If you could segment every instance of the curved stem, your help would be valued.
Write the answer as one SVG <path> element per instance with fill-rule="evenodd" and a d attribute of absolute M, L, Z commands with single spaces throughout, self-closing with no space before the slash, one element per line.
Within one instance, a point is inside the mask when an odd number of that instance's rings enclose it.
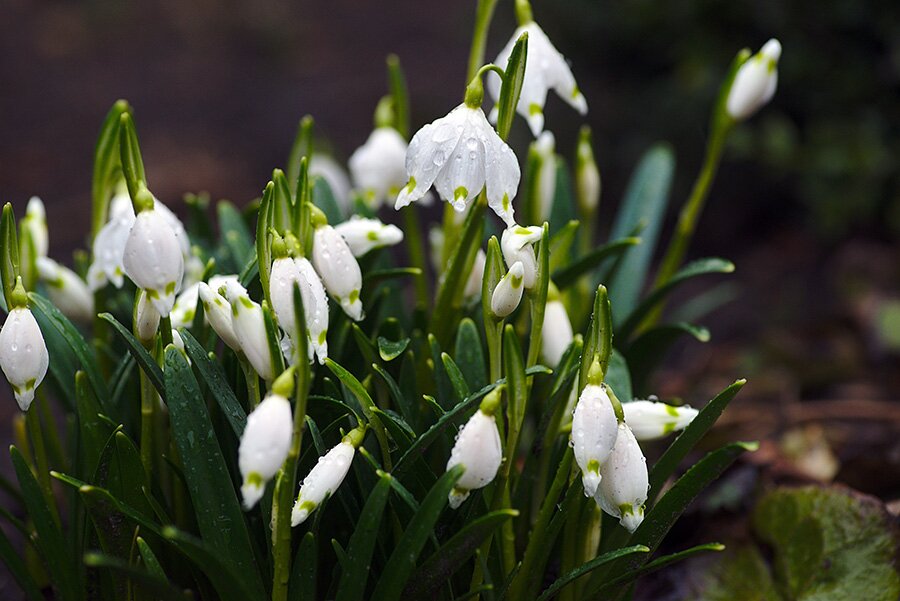
<path fill-rule="evenodd" d="M 479 0 L 476 12 L 476 17 L 469 57 L 467 75 L 467 82 L 471 81 L 484 61 L 485 49 L 490 25 L 496 5 L 497 0 Z"/>

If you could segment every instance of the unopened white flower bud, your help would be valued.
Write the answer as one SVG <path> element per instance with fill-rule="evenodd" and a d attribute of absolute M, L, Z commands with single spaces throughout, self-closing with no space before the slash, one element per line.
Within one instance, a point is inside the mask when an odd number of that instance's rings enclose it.
<path fill-rule="evenodd" d="M 140 290 L 135 313 L 135 334 L 142 343 L 146 344 L 153 340 L 158 330 L 161 317 L 155 307 L 149 300 L 145 291 Z"/>
<path fill-rule="evenodd" d="M 322 282 L 310 261 L 305 258 L 296 258 L 294 263 L 298 266 L 300 288 L 310 346 L 310 353 L 309 360 L 312 360 L 312 353 L 314 352 L 320 364 L 323 364 L 328 355 L 327 333 L 329 321 L 328 298 Z"/>
<path fill-rule="evenodd" d="M 575 166 L 575 185 L 576 197 L 582 214 L 588 217 L 594 214 L 599 203 L 601 192 L 601 176 L 593 152 L 590 127 L 584 126 L 581 130 L 576 151 Z"/>
<path fill-rule="evenodd" d="M 486 264 L 486 254 L 482 249 L 478 249 L 473 264 L 472 269 L 467 280 L 464 295 L 466 299 L 480 294 L 482 289 L 483 283 L 484 271 Z"/>
<path fill-rule="evenodd" d="M 334 493 L 342 483 L 348 472 L 355 454 L 355 449 L 362 443 L 363 431 L 357 428 L 346 435 L 339 444 L 334 447 L 325 455 L 320 457 L 317 463 L 303 481 L 296 501 L 292 509 L 291 525 L 296 526 L 304 522 L 307 518 L 323 501 L 326 497 Z"/>
<path fill-rule="evenodd" d="M 158 208 L 143 209 L 137 216 L 126 241 L 123 261 L 125 272 L 136 285 L 146 291 L 150 300 L 162 316 L 168 316 L 175 302 L 175 296 L 181 285 L 184 272 L 184 258 L 178 236 L 169 221 Z"/>
<path fill-rule="evenodd" d="M 485 413 L 480 407 L 468 421 L 458 434 L 447 465 L 447 471 L 460 464 L 466 469 L 449 495 L 449 506 L 454 509 L 458 508 L 469 495 L 470 491 L 484 487 L 494 479 L 502 461 L 502 449 L 499 434 L 494 416 Z"/>
<path fill-rule="evenodd" d="M 50 299 L 60 310 L 63 314 L 71 319 L 84 322 L 90 321 L 94 315 L 94 309 L 93 296 L 84 281 L 72 270 L 47 257 L 37 257 L 38 276 L 47 286 Z"/>
<path fill-rule="evenodd" d="M 30 310 L 23 305 L 11 309 L 0 331 L 0 367 L 11 385 L 18 404 L 22 411 L 28 410 L 34 398 L 35 391 L 45 377 L 49 364 L 49 354 L 40 329 Z"/>
<path fill-rule="evenodd" d="M 248 415 L 246 425 L 241 437 L 239 449 L 239 467 L 243 480 L 241 491 L 244 506 L 248 511 L 257 503 L 264 493 L 266 484 L 278 471 L 284 462 L 290 449 L 293 431 L 292 412 L 289 401 L 283 396 L 272 392 Z"/>
<path fill-rule="evenodd" d="M 538 226 L 525 227 L 514 224 L 504 230 L 501 236 L 501 250 L 507 265 L 512 265 L 517 262 L 521 262 L 524 270 L 524 284 L 526 289 L 530 289 L 535 285 L 537 277 L 537 264 L 533 244 L 542 238 L 542 228 Z"/>
<path fill-rule="evenodd" d="M 615 444 L 607 460 L 601 467 L 602 479 L 594 497 L 598 505 L 608 514 L 619 519 L 621 525 L 631 533 L 643 522 L 645 505 L 649 488 L 649 480 L 646 459 L 631 429 L 625 423 L 619 424 Z"/>
<path fill-rule="evenodd" d="M 403 240 L 403 233 L 396 225 L 386 224 L 377 219 L 368 219 L 355 216 L 349 220 L 337 225 L 333 228 L 345 239 L 354 257 L 361 257 L 376 248 L 396 245 Z"/>
<path fill-rule="evenodd" d="M 374 129 L 363 146 L 359 147 L 350 158 L 348 164 L 355 186 L 359 189 L 368 205 L 376 208 L 389 197 L 395 197 L 407 180 L 405 161 L 408 144 L 394 127 L 385 126 Z"/>
<path fill-rule="evenodd" d="M 344 238 L 331 225 L 323 224 L 315 228 L 312 257 L 312 262 L 326 289 L 339 303 L 346 314 L 354 320 L 359 322 L 363 317 L 363 310 L 360 294 L 362 286 L 362 275 L 357 262 Z"/>
<path fill-rule="evenodd" d="M 601 471 L 610 456 L 619 432 L 618 423 L 612 403 L 603 385 L 588 384 L 582 391 L 576 404 L 572 422 L 571 439 L 576 463 L 582 471 L 583 488 L 586 496 L 594 496 L 601 481 Z"/>
<path fill-rule="evenodd" d="M 777 88 L 778 73 L 777 68 L 782 49 L 780 42 L 775 39 L 770 39 L 757 54 L 751 57 L 740 66 L 729 91 L 726 103 L 726 110 L 733 119 L 741 121 L 750 117 L 771 100 Z"/>
<path fill-rule="evenodd" d="M 661 438 L 673 432 L 683 430 L 698 415 L 699 411 L 688 406 L 673 406 L 665 403 L 646 400 L 637 400 L 623 404 L 625 419 L 638 441 L 649 441 Z"/>
<path fill-rule="evenodd" d="M 241 351 L 240 343 L 234 331 L 232 314 L 232 310 L 226 298 L 220 294 L 219 288 L 232 281 L 234 285 L 240 286 L 236 276 L 214 276 L 209 283 L 198 283 L 198 293 L 204 308 L 204 316 L 212 328 L 228 347 L 237 352 Z"/>
<path fill-rule="evenodd" d="M 269 348 L 263 312 L 261 306 L 250 299 L 245 290 L 238 282 L 228 281 L 225 285 L 226 297 L 231 306 L 232 314 L 232 324 L 234 332 L 240 347 L 247 359 L 258 375 L 268 382 L 272 380 L 274 376 L 271 354 Z"/>
<path fill-rule="evenodd" d="M 504 318 L 511 314 L 518 306 L 521 300 L 524 289 L 524 284 L 525 270 L 521 261 L 516 261 L 496 286 L 492 294 L 491 303 L 492 312 L 499 318 Z"/>
<path fill-rule="evenodd" d="M 20 224 L 20 227 L 30 240 L 35 253 L 35 258 L 46 257 L 48 252 L 49 244 L 49 236 L 44 205 L 39 197 L 34 196 L 27 202 L 26 213 Z"/>
<path fill-rule="evenodd" d="M 532 151 L 538 160 L 539 167 L 536 173 L 537 181 L 538 221 L 542 222 L 550 218 L 556 191 L 556 177 L 557 171 L 555 147 L 555 138 L 552 132 L 544 130 L 532 144 Z"/>
<path fill-rule="evenodd" d="M 563 355 L 573 341 L 573 333 L 572 326 L 564 305 L 560 300 L 551 300 L 545 304 L 544 320 L 542 326 L 541 353 L 548 366 L 554 366 L 558 365 Z"/>

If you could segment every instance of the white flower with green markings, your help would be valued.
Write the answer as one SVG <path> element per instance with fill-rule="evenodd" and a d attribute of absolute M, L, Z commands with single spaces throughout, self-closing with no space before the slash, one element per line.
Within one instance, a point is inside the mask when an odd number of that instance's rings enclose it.
<path fill-rule="evenodd" d="M 198 293 L 204 308 L 204 316 L 212 328 L 228 347 L 237 352 L 241 352 L 241 346 L 234 329 L 233 322 L 233 312 L 227 298 L 219 291 L 223 286 L 227 289 L 229 285 L 238 287 L 242 294 L 247 295 L 246 290 L 239 284 L 237 275 L 213 276 L 208 283 L 198 283 Z"/>
<path fill-rule="evenodd" d="M 516 224 L 512 224 L 502 232 L 500 244 L 503 256 L 507 264 L 511 266 L 517 262 L 522 262 L 524 273 L 524 284 L 526 289 L 532 288 L 536 282 L 537 276 L 537 264 L 533 244 L 542 238 L 542 228 L 538 226 L 523 227 Z"/>
<path fill-rule="evenodd" d="M 405 164 L 407 148 L 407 143 L 394 127 L 382 126 L 374 129 L 364 144 L 351 155 L 348 165 L 355 187 L 359 190 L 368 206 L 376 208 L 389 198 L 395 198 L 407 180 Z"/>
<path fill-rule="evenodd" d="M 757 54 L 751 57 L 740 66 L 729 91 L 726 103 L 726 110 L 733 119 L 741 121 L 750 117 L 771 100 L 777 88 L 778 74 L 777 68 L 782 49 L 780 42 L 775 39 L 770 39 Z"/>
<path fill-rule="evenodd" d="M 93 241 L 92 252 L 93 259 L 88 271 L 88 283 L 92 291 L 99 290 L 108 283 L 112 283 L 116 288 L 121 288 L 123 284 L 124 269 L 123 262 L 125 245 L 135 218 L 130 198 L 126 192 L 117 194 L 110 200 L 109 211 L 109 221 L 102 227 Z"/>
<path fill-rule="evenodd" d="M 481 405 L 458 433 L 446 467 L 448 471 L 458 465 L 462 465 L 466 469 L 449 494 L 449 506 L 455 510 L 467 499 L 471 491 L 482 488 L 493 481 L 502 462 L 502 446 L 494 414 L 500 399 L 499 393 L 496 389 L 485 397 Z"/>
<path fill-rule="evenodd" d="M 72 270 L 47 257 L 38 256 L 36 263 L 40 280 L 46 284 L 50 299 L 65 316 L 73 320 L 85 322 L 90 321 L 94 316 L 94 303 L 93 296 L 86 283 Z"/>
<path fill-rule="evenodd" d="M 543 131 L 532 144 L 531 151 L 537 160 L 538 169 L 536 173 L 537 181 L 537 189 L 538 208 L 537 220 L 541 222 L 549 219 L 552 211 L 556 190 L 557 163 L 555 149 L 555 137 L 551 131 Z"/>
<path fill-rule="evenodd" d="M 275 476 L 287 457 L 291 445 L 293 430 L 291 405 L 286 397 L 276 392 L 272 392 L 248 415 L 245 428 L 241 436 L 238 454 L 238 462 L 243 481 L 241 491 L 244 508 L 250 510 L 264 495 L 266 483 Z"/>
<path fill-rule="evenodd" d="M 258 375 L 269 383 L 275 375 L 266 332 L 265 321 L 262 308 L 259 304 L 251 300 L 245 289 L 238 283 L 234 281 L 225 282 L 225 296 L 230 304 L 232 313 L 232 324 L 234 333 L 241 350 Z"/>
<path fill-rule="evenodd" d="M 619 432 L 618 424 L 613 405 L 604 384 L 588 384 L 582 391 L 576 404 L 572 422 L 571 439 L 575 460 L 582 473 L 582 481 L 585 495 L 590 497 L 595 495 L 602 478 L 601 471 L 610 456 Z"/>
<path fill-rule="evenodd" d="M 638 441 L 649 441 L 662 438 L 674 432 L 682 430 L 690 424 L 700 411 L 688 406 L 675 406 L 650 400 L 636 400 L 622 405 L 626 422 L 632 430 Z"/>
<path fill-rule="evenodd" d="M 331 226 L 326 223 L 319 223 L 315 228 L 313 245 L 312 262 L 328 293 L 336 299 L 345 313 L 355 321 L 361 321 L 364 316 L 360 296 L 362 285 L 362 275 L 357 261 L 343 237 Z"/>
<path fill-rule="evenodd" d="M 544 320 L 542 325 L 541 346 L 541 354 L 548 366 L 554 367 L 558 365 L 564 354 L 573 341 L 573 331 L 569 317 L 564 304 L 558 299 L 549 300 L 545 305 Z"/>
<path fill-rule="evenodd" d="M 618 425 L 618 431 L 612 451 L 606 461 L 599 467 L 602 477 L 594 497 L 598 505 L 608 514 L 619 519 L 621 525 L 631 533 L 643 522 L 645 506 L 649 489 L 649 479 L 646 459 L 631 429 L 627 424 L 623 423 Z"/>
<path fill-rule="evenodd" d="M 21 258 L 23 262 L 29 257 L 33 248 L 35 259 L 47 256 L 49 248 L 49 235 L 44 204 L 39 197 L 33 196 L 28 201 L 25 215 L 20 224 L 21 230 L 23 234 L 20 243 Z M 25 244 L 30 244 L 32 248 L 27 248 Z"/>
<path fill-rule="evenodd" d="M 23 412 L 28 410 L 34 398 L 35 391 L 46 375 L 49 364 L 49 354 L 40 328 L 27 304 L 27 296 L 19 278 L 10 303 L 11 308 L 0 330 L 0 368 L 11 385 L 18 405 Z"/>
<path fill-rule="evenodd" d="M 333 227 L 346 241 L 353 255 L 358 258 L 377 248 L 381 248 L 398 244 L 403 240 L 403 232 L 397 226 L 384 223 L 378 219 L 355 216 L 348 220 Z"/>
<path fill-rule="evenodd" d="M 495 316 L 499 318 L 504 318 L 511 314 L 518 306 L 521 301 L 524 289 L 525 268 L 520 260 L 513 264 L 494 289 L 491 299 L 491 309 Z"/>
<path fill-rule="evenodd" d="M 345 435 L 340 443 L 334 447 L 325 455 L 320 457 L 317 463 L 303 481 L 296 501 L 293 507 L 291 517 L 291 526 L 297 526 L 304 522 L 308 517 L 325 499 L 336 491 L 347 475 L 356 451 L 364 438 L 364 429 L 357 428 Z"/>

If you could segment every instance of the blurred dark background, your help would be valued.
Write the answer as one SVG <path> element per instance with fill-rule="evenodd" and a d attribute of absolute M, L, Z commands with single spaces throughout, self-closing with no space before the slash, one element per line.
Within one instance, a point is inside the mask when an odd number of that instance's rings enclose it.
<path fill-rule="evenodd" d="M 711 344 L 682 344 L 656 383 L 661 397 L 684 397 L 698 405 L 738 375 L 751 380 L 727 424 L 747 438 L 771 439 L 761 456 L 777 465 L 799 439 L 801 459 L 786 469 L 796 476 L 841 481 L 890 501 L 900 497 L 900 301 L 900 2 L 835 0 L 782 2 L 749 0 L 627 1 L 610 2 L 533 0 L 536 19 L 568 59 L 587 100 L 604 184 L 600 228 L 608 227 L 634 163 L 653 142 L 666 139 L 674 147 L 678 163 L 669 223 L 685 198 L 702 159 L 710 107 L 732 57 L 743 46 L 757 49 L 771 36 L 783 42 L 779 88 L 772 103 L 734 133 L 695 240 L 692 256 L 722 255 L 735 261 L 731 302 L 703 321 L 713 332 Z M 83 246 L 89 228 L 91 153 L 104 114 L 118 97 L 133 105 L 151 188 L 177 211 L 183 192 L 204 192 L 242 204 L 256 196 L 287 155 L 300 116 L 309 113 L 342 162 L 368 136 L 375 104 L 386 91 L 384 58 L 398 53 L 410 84 L 414 127 L 441 116 L 461 100 L 475 3 L 428 0 L 293 2 L 287 0 L 155 2 L 0 0 L 0 202 L 12 201 L 20 216 L 29 195 L 41 195 L 49 210 L 52 255 L 66 261 L 72 250 Z M 553 96 L 546 111 L 561 154 L 571 160 L 579 119 Z M 511 0 L 500 0 L 489 39 L 488 60 L 505 44 L 515 25 Z M 523 121 L 516 119 L 511 143 L 521 153 L 530 139 Z M 805 451 L 823 445 L 829 461 L 804 466 Z"/>

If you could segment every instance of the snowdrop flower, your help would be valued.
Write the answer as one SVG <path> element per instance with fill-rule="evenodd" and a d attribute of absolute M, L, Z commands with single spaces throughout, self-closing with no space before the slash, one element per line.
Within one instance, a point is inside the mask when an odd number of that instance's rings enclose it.
<path fill-rule="evenodd" d="M 537 180 L 537 187 L 538 211 L 537 216 L 539 221 L 549 220 L 551 213 L 556 190 L 556 167 L 555 138 L 551 131 L 543 131 L 532 144 L 531 149 L 538 161 Z"/>
<path fill-rule="evenodd" d="M 575 166 L 575 188 L 577 200 L 582 214 L 589 216 L 595 212 L 600 200 L 601 190 L 601 180 L 600 173 L 595 160 L 591 142 L 591 131 L 589 126 L 582 126 L 580 133 L 579 140 L 576 151 Z"/>
<path fill-rule="evenodd" d="M 81 321 L 90 321 L 93 317 L 93 297 L 85 282 L 72 270 L 47 257 L 39 256 L 37 260 L 38 274 L 41 280 L 47 284 L 50 299 L 60 310 L 63 314 L 71 319 Z"/>
<path fill-rule="evenodd" d="M 123 263 L 126 274 L 138 287 L 144 289 L 161 316 L 168 316 L 174 305 L 176 294 L 180 288 L 184 273 L 184 259 L 179 238 L 169 221 L 157 207 L 156 202 L 147 190 L 144 188 L 138 192 L 138 200 L 142 205 L 142 209 L 137 216 L 132 227 L 125 245 Z"/>
<path fill-rule="evenodd" d="M 22 236 L 20 252 L 23 258 L 27 257 L 31 249 L 26 247 L 26 237 L 31 241 L 35 254 L 35 259 L 47 256 L 49 244 L 49 236 L 44 205 L 39 197 L 34 196 L 29 199 L 26 209 L 26 213 L 20 224 L 23 233 L 27 232 L 27 236 Z"/>
<path fill-rule="evenodd" d="M 376 248 L 396 245 L 403 240 L 403 233 L 396 225 L 386 224 L 377 219 L 368 219 L 355 216 L 348 220 L 333 227 L 346 241 L 354 257 L 361 257 Z"/>
<path fill-rule="evenodd" d="M 226 298 L 219 292 L 219 288 L 230 285 L 239 287 L 242 295 L 246 296 L 247 292 L 239 283 L 237 276 L 215 276 L 211 278 L 209 283 L 198 283 L 198 293 L 204 308 L 204 315 L 209 324 L 226 345 L 236 352 L 241 352 L 241 346 L 233 327 L 232 310 Z"/>
<path fill-rule="evenodd" d="M 483 283 L 484 271 L 486 264 L 486 254 L 482 249 L 478 249 L 474 260 L 472 269 L 467 280 L 464 292 L 464 297 L 468 298 L 481 294 Z"/>
<path fill-rule="evenodd" d="M 458 434 L 446 467 L 448 471 L 458 465 L 462 465 L 466 469 L 448 496 L 450 508 L 457 509 L 468 497 L 471 490 L 482 488 L 493 480 L 502 462 L 502 447 L 495 419 L 493 414 L 499 404 L 500 394 L 499 389 L 494 389 L 482 402 L 479 410 L 475 412 Z"/>
<path fill-rule="evenodd" d="M 602 477 L 595 495 L 595 501 L 608 514 L 619 519 L 621 525 L 631 533 L 643 522 L 645 505 L 648 496 L 649 482 L 646 460 L 634 435 L 627 424 L 619 424 L 614 446 L 607 460 L 600 468 Z"/>
<path fill-rule="evenodd" d="M 751 57 L 740 66 L 729 91 L 726 103 L 726 110 L 733 119 L 740 121 L 747 119 L 770 101 L 776 90 L 778 77 L 777 66 L 782 50 L 780 42 L 775 39 L 770 39 L 757 54 Z"/>
<path fill-rule="evenodd" d="M 533 135 L 538 136 L 543 129 L 544 123 L 543 111 L 548 91 L 553 88 L 561 98 L 583 115 L 587 114 L 587 104 L 576 83 L 565 57 L 556 49 L 542 29 L 532 20 L 529 9 L 527 15 L 520 15 L 520 26 L 516 29 L 508 43 L 495 59 L 494 64 L 505 66 L 516 42 L 524 32 L 528 34 L 528 55 L 522 88 L 516 111 L 526 119 Z M 499 102 L 501 83 L 498 74 L 491 73 L 486 84 L 495 102 Z M 495 120 L 496 106 L 491 118 Z"/>
<path fill-rule="evenodd" d="M 293 421 L 290 403 L 286 397 L 292 394 L 276 386 L 280 390 L 274 390 L 248 415 L 246 426 L 241 436 L 238 454 L 238 462 L 243 481 L 241 491 L 244 507 L 248 510 L 255 506 L 264 494 L 266 483 L 275 476 L 287 457 L 291 445 L 293 433 Z M 277 382 L 283 382 L 280 376 Z"/>
<path fill-rule="evenodd" d="M 351 186 L 349 178 L 345 170 L 332 158 L 324 154 L 314 153 L 310 161 L 308 170 L 310 177 L 314 176 L 323 179 L 330 189 L 339 207 L 344 214 L 349 213 L 350 205 Z"/>
<path fill-rule="evenodd" d="M 573 341 L 573 332 L 570 320 L 564 305 L 557 297 L 546 303 L 542 327 L 541 348 L 541 353 L 548 366 L 557 366 L 566 351 Z"/>
<path fill-rule="evenodd" d="M 362 282 L 362 275 L 358 264 L 346 241 L 333 227 L 320 221 L 315 227 L 312 256 L 312 262 L 326 289 L 339 303 L 346 314 L 354 320 L 359 322 L 363 317 L 363 309 L 360 297 Z"/>
<path fill-rule="evenodd" d="M 582 391 L 575 407 L 572 424 L 571 442 L 574 452 L 575 460 L 582 472 L 582 479 L 585 495 L 589 497 L 594 496 L 601 482 L 602 467 L 607 462 L 616 441 L 619 430 L 615 412 L 605 386 L 601 384 L 588 384 Z"/>
<path fill-rule="evenodd" d="M 485 187 L 488 204 L 507 224 L 512 224 L 514 212 L 512 204 L 520 179 L 520 168 L 515 154 L 490 125 L 480 107 L 481 99 L 468 99 L 445 116 L 426 125 L 415 134 L 409 145 L 406 157 L 406 170 L 410 179 L 397 196 L 394 208 L 399 209 L 423 197 L 433 185 L 441 197 L 450 203 L 456 211 L 463 212 Z"/>
<path fill-rule="evenodd" d="M 306 258 L 293 258 L 286 256 L 278 257 L 273 262 L 270 278 L 270 295 L 273 307 L 280 326 L 287 335 L 288 360 L 293 363 L 300 359 L 292 355 L 294 345 L 291 341 L 297 332 L 296 315 L 294 309 L 294 287 L 299 286 L 304 311 L 309 355 L 307 359 L 311 361 L 314 352 L 322 365 L 327 355 L 328 301 L 324 287 L 311 263 Z M 273 243 L 273 252 L 277 246 Z"/>
<path fill-rule="evenodd" d="M 135 218 L 130 198 L 126 192 L 115 194 L 110 202 L 109 214 L 111 218 L 99 231 L 93 242 L 92 250 L 93 260 L 89 268 L 87 280 L 92 291 L 97 291 L 108 283 L 112 283 L 117 288 L 122 288 L 124 271 L 123 262 L 124 249 Z"/>
<path fill-rule="evenodd" d="M 246 291 L 239 283 L 231 281 L 225 283 L 225 295 L 231 306 L 233 330 L 241 350 L 258 375 L 268 382 L 272 380 L 274 375 L 271 355 L 269 349 L 263 313 L 261 306 L 250 299 Z"/>
<path fill-rule="evenodd" d="M 387 126 L 382 126 L 374 129 L 363 146 L 359 147 L 350 158 L 348 164 L 354 184 L 362 193 L 367 204 L 372 207 L 377 207 L 388 198 L 396 196 L 407 181 L 405 163 L 407 143 L 395 128 Z"/>
<path fill-rule="evenodd" d="M 157 332 L 161 318 L 159 313 L 150 301 L 145 291 L 139 290 L 139 295 L 135 311 L 134 321 L 135 325 L 135 333 L 138 339 L 147 346 L 154 338 Z"/>
<path fill-rule="evenodd" d="M 171 324 L 173 328 L 190 327 L 193 323 L 199 298 L 199 290 L 200 282 L 197 282 L 184 289 L 177 297 L 170 315 Z"/>
<path fill-rule="evenodd" d="M 636 400 L 631 402 L 623 404 L 625 419 L 638 441 L 649 441 L 661 438 L 673 432 L 682 430 L 693 421 L 700 411 L 687 406 L 674 406 L 650 400 Z"/>
<path fill-rule="evenodd" d="M 504 318 L 511 314 L 518 306 L 521 300 L 524 289 L 523 282 L 525 275 L 524 267 L 521 261 L 516 261 L 496 286 L 492 294 L 491 303 L 492 312 L 499 318 Z"/>
<path fill-rule="evenodd" d="M 353 430 L 343 437 L 342 441 L 319 459 L 317 463 L 303 481 L 296 501 L 292 510 L 291 525 L 296 526 L 304 522 L 307 518 L 323 501 L 327 497 L 334 493 L 340 485 L 348 472 L 356 450 L 362 442 L 364 435 L 364 428 L 360 427 Z"/>
<path fill-rule="evenodd" d="M 23 412 L 28 410 L 34 398 L 35 391 L 45 377 L 49 364 L 49 355 L 42 333 L 33 315 L 27 305 L 27 298 L 20 276 L 11 298 L 11 308 L 0 331 L 0 368 L 11 385 L 18 405 Z"/>
<path fill-rule="evenodd" d="M 507 264 L 512 265 L 517 262 L 521 262 L 524 270 L 524 284 L 526 289 L 532 288 L 536 282 L 537 272 L 537 264 L 533 244 L 541 239 L 543 229 L 539 226 L 523 227 L 513 223 L 501 235 L 501 250 Z"/>

